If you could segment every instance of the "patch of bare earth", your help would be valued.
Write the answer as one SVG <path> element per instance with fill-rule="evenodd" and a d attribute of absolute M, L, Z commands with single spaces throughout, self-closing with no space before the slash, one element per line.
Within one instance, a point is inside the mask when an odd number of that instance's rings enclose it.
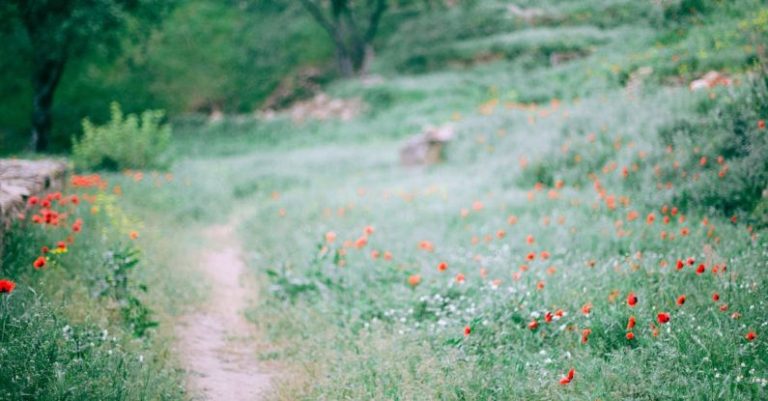
<path fill-rule="evenodd" d="M 211 286 L 205 304 L 199 310 L 182 318 L 177 326 L 178 348 L 182 361 L 188 372 L 188 389 L 197 399 L 215 401 L 260 400 L 271 385 L 271 375 L 257 359 L 258 337 L 254 326 L 245 319 L 243 312 L 256 293 L 254 286 L 250 285 L 244 264 L 241 258 L 241 250 L 232 225 L 214 226 L 207 233 L 209 247 L 202 252 L 202 273 Z"/>

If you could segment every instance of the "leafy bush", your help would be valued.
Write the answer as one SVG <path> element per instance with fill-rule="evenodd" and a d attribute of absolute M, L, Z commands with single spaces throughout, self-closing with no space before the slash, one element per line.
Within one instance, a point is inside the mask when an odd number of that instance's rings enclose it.
<path fill-rule="evenodd" d="M 662 0 L 658 3 L 662 10 L 665 21 L 678 22 L 683 20 L 687 17 L 708 12 L 715 6 L 716 1 L 706 0 Z"/>
<path fill-rule="evenodd" d="M 104 126 L 95 126 L 87 117 L 83 122 L 83 137 L 79 140 L 73 137 L 73 159 L 77 168 L 84 169 L 101 169 L 114 170 L 130 168 L 161 168 L 167 166 L 165 158 L 165 152 L 170 142 L 171 132 L 170 126 L 161 123 L 164 117 L 164 112 L 160 110 L 149 110 L 142 113 L 140 117 L 134 114 L 124 115 L 118 103 L 111 103 L 111 120 Z"/>
<path fill-rule="evenodd" d="M 714 105 L 703 107 L 704 117 L 680 120 L 660 130 L 659 134 L 661 141 L 673 151 L 663 156 L 659 162 L 662 167 L 659 175 L 662 182 L 672 182 L 677 189 L 677 197 L 680 204 L 716 209 L 730 216 L 734 214 L 751 215 L 755 222 L 762 220 L 764 225 L 765 191 L 768 187 L 768 136 L 763 122 L 768 114 L 768 76 L 762 76 L 749 81 L 746 89 L 741 90 L 732 95 L 726 95 Z M 678 179 L 687 175 L 694 176 L 694 180 Z"/>

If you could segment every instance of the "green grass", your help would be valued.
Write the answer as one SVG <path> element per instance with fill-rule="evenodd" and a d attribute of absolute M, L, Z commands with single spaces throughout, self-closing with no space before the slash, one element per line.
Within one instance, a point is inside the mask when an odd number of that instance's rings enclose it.
<path fill-rule="evenodd" d="M 236 158 L 250 172 L 268 164 L 272 186 L 253 197 L 257 212 L 243 224 L 243 233 L 253 255 L 251 264 L 270 278 L 271 297 L 252 313 L 277 344 L 289 343 L 276 354 L 297 363 L 307 382 L 290 380 L 278 393 L 285 399 L 664 399 L 753 399 L 765 396 L 765 387 L 752 381 L 766 378 L 765 343 L 744 341 L 747 330 L 763 328 L 766 294 L 761 273 L 765 268 L 764 239 L 751 240 L 744 225 L 733 226 L 723 217 L 709 217 L 720 242 L 708 237 L 699 223 L 705 214 L 699 210 L 684 210 L 689 223 L 660 224 L 665 195 L 626 187 L 615 175 L 598 173 L 604 164 L 586 165 L 591 152 L 608 152 L 607 157 L 625 164 L 637 150 L 658 151 L 653 128 L 676 117 L 690 95 L 671 90 L 637 101 L 627 100 L 621 92 L 563 107 L 559 112 L 530 126 L 525 111 L 499 111 L 493 116 L 470 115 L 459 123 L 459 139 L 451 145 L 448 164 L 421 171 L 398 168 L 395 145 L 329 145 L 291 151 L 257 152 Z M 572 128 L 583 137 L 593 129 L 606 144 L 584 145 L 585 166 L 557 169 L 566 183 L 558 200 L 548 200 L 545 188 L 530 202 L 527 197 L 534 184 L 521 185 L 519 158 L 526 156 L 533 162 L 550 163 Z M 599 202 L 586 176 L 593 166 L 610 192 L 630 197 L 631 205 L 611 212 Z M 733 274 L 696 276 L 691 266 L 679 273 L 673 267 L 677 259 L 691 257 L 709 264 L 726 263 Z M 348 248 L 343 267 L 336 264 L 334 254 L 344 240 L 356 240 L 369 223 L 377 229 L 363 250 Z M 654 337 L 649 326 L 658 311 L 671 311 L 674 321 Z M 340 236 L 327 255 L 319 256 L 324 234 L 331 229 Z M 626 341 L 624 327 L 630 314 L 638 318 L 635 341 Z M 616 152 L 612 146 L 617 136 L 636 141 L 636 148 Z M 556 382 L 571 366 L 577 370 L 577 380 L 564 388 Z M 692 234 L 672 241 L 659 239 L 661 230 L 677 233 L 688 226 Z M 567 316 L 553 324 L 544 324 L 542 315 L 563 308 Z M 525 262 L 526 253 L 546 251 L 552 255 L 548 261 Z M 623 301 L 631 290 L 639 295 L 641 304 L 630 310 Z M 483 201 L 485 210 L 460 217 L 461 208 L 470 209 L 475 200 Z M 435 242 L 435 253 L 420 252 L 417 244 L 424 239 Z M 391 262 L 370 259 L 372 250 L 394 254 Z M 423 283 L 414 290 L 406 282 L 411 274 L 421 274 Z M 587 327 L 593 331 L 588 344 L 579 344 L 580 332 Z M 614 221 L 623 219 L 628 236 L 618 237 Z M 517 282 L 511 277 L 523 263 L 531 267 Z M 534 333 L 525 327 L 536 315 L 542 327 Z M 683 293 L 689 298 L 684 307 L 674 306 L 675 298 Z M 658 223 L 647 227 L 644 216 L 656 212 Z M 627 211 L 638 210 L 639 221 L 626 222 Z M 585 303 L 593 303 L 592 315 L 583 316 L 580 310 Z M 457 272 L 466 275 L 466 284 L 454 284 Z M 437 272 L 438 262 L 447 261 L 448 273 Z M 506 224 L 509 214 L 519 217 L 516 226 Z M 463 339 L 463 326 L 470 325 L 474 333 Z M 527 234 L 537 238 L 534 247 L 525 244 Z M 714 304 L 709 297 L 719 291 L 722 301 Z M 727 314 L 716 309 L 722 302 L 730 305 Z M 507 230 L 503 241 L 495 237 L 498 229 Z M 270 191 L 281 192 L 280 200 L 271 200 Z M 739 320 L 729 318 L 734 310 L 743 314 Z M 551 277 L 545 270 L 552 265 L 558 270 Z M 506 136 L 497 137 L 498 127 L 505 127 Z M 502 281 L 497 290 L 490 282 L 496 278 Z M 706 243 L 714 249 L 709 255 L 702 247 Z M 578 171 L 585 183 L 578 185 Z M 544 290 L 535 288 L 543 280 Z"/>
<path fill-rule="evenodd" d="M 3 368 L 0 372 L 0 400 L 179 400 L 186 399 L 182 377 L 176 367 L 176 356 L 171 354 L 170 306 L 179 302 L 154 283 L 161 282 L 178 288 L 181 280 L 174 279 L 158 270 L 157 261 L 138 252 L 138 265 L 131 264 L 132 250 L 138 247 L 129 237 L 130 231 L 141 229 L 137 220 L 124 212 L 115 196 L 103 192 L 91 202 L 85 202 L 83 194 L 95 194 L 91 191 L 73 187 L 64 197 L 77 194 L 81 200 L 78 206 L 53 201 L 52 210 L 68 215 L 59 226 L 34 224 L 30 219 L 41 209 L 30 208 L 25 220 L 15 222 L 4 238 L 2 277 L 16 282 L 16 290 L 0 297 L 0 350 L 3 356 Z M 55 250 L 59 241 L 64 241 L 67 251 L 42 253 L 42 246 Z M 40 257 L 46 258 L 45 267 L 33 269 L 33 262 Z M 81 232 L 73 232 L 77 219 L 83 220 Z M 153 328 L 160 321 L 160 328 Z"/>
<path fill-rule="evenodd" d="M 30 239 L 14 257 L 24 267 L 10 272 L 25 286 L 6 301 L 17 302 L 13 315 L 23 317 L 41 344 L 50 344 L 55 333 L 72 319 L 86 332 L 106 326 L 121 332 L 120 361 L 133 361 L 137 354 L 156 355 L 151 365 L 124 364 L 126 394 L 138 394 L 140 375 L 152 372 L 146 399 L 181 398 L 173 357 L 167 355 L 167 321 L 204 300 L 209 283 L 199 282 L 194 273 L 201 228 L 237 217 L 246 259 L 261 284 L 259 301 L 248 313 L 272 344 L 260 357 L 287 365 L 271 397 L 286 400 L 594 400 L 754 400 L 768 397 L 765 210 L 765 135 L 756 122 L 766 116 L 766 89 L 746 75 L 736 75 L 740 85 L 692 94 L 684 84 L 710 69 L 758 75 L 756 43 L 765 36 L 765 5 L 756 2 L 676 1 L 661 9 L 651 3 L 621 0 L 521 2 L 546 11 L 544 19 L 532 25 L 503 16 L 507 2 L 478 2 L 474 7 L 446 9 L 383 26 L 391 30 L 372 70 L 381 74 L 380 82 L 337 81 L 324 89 L 335 97 L 361 97 L 369 108 L 352 122 L 324 121 L 293 122 L 285 115 L 269 121 L 240 116 L 209 124 L 197 116 L 175 117 L 172 178 L 147 171 L 139 182 L 130 174 L 108 176 L 123 189 L 119 207 L 135 219 L 146 264 L 135 272 L 135 280 L 152 284 L 142 299 L 155 310 L 161 325 L 152 343 L 137 346 L 117 315 L 87 296 L 88 280 L 79 278 L 58 291 L 53 287 L 69 274 L 53 269 L 35 277 L 23 265 L 36 251 Z M 426 125 L 451 123 L 457 132 L 441 165 L 411 169 L 398 166 L 398 149 L 404 138 Z M 103 353 L 115 347 L 109 342 L 90 355 L 93 369 L 72 368 L 64 383 L 98 383 L 103 399 L 119 399 L 109 378 L 118 370 Z M 101 246 L 87 254 L 68 255 L 82 268 L 71 272 L 78 278 L 100 263 Z M 623 88 L 632 72 L 645 65 L 654 71 L 636 93 Z M 551 66 L 550 53 L 577 50 L 583 57 Z M 368 224 L 376 228 L 363 248 L 353 246 Z M 53 375 L 51 358 L 40 361 L 39 377 Z M 637 318 L 633 341 L 626 338 L 628 317 Z M 720 154 L 730 169 L 724 178 L 718 178 Z M 15 340 L 14 355 L 22 355 L 30 344 Z M 573 367 L 576 378 L 566 386 L 558 382 Z M 544 315 L 559 310 L 565 315 L 547 324 Z M 669 325 L 656 322 L 658 312 L 671 313 Z M 61 399 L 58 386 L 39 399 Z M 640 299 L 634 308 L 625 303 L 630 291 Z M 676 262 L 690 258 L 696 262 L 678 271 Z M 434 252 L 420 250 L 420 241 L 432 241 Z M 48 319 L 62 308 L 67 321 Z M 338 234 L 334 244 L 324 242 L 328 231 Z M 414 274 L 422 278 L 415 288 L 407 283 Z M 707 271 L 699 276 L 694 270 L 703 262 Z M 752 330 L 758 335 L 752 342 L 744 337 Z M 72 364 L 72 359 L 60 355 L 59 363 Z M 587 343 L 581 341 L 585 329 L 591 330 Z"/>
<path fill-rule="evenodd" d="M 672 156 L 666 154 L 663 132 L 683 120 L 698 121 L 709 137 L 729 132 L 716 129 L 721 113 L 756 120 L 755 105 L 741 101 L 747 88 L 692 95 L 686 88 L 659 85 L 680 74 L 680 66 L 656 69 L 640 93 L 629 95 L 622 87 L 629 72 L 707 38 L 746 19 L 744 14 L 704 20 L 671 44 L 658 44 L 676 28 L 650 29 L 661 22 L 622 19 L 609 24 L 597 11 L 591 17 L 559 16 L 584 27 L 533 27 L 507 33 L 489 32 L 448 44 L 447 61 L 409 75 L 390 70 L 391 55 L 383 54 L 379 66 L 384 82 L 371 85 L 353 81 L 337 83 L 327 89 L 336 96 L 364 98 L 370 111 L 351 122 L 232 121 L 205 127 L 188 126 L 177 146 L 192 156 L 179 168 L 197 173 L 199 196 L 213 196 L 243 217 L 240 231 L 254 272 L 264 278 L 263 299 L 250 313 L 274 345 L 262 358 L 287 361 L 292 368 L 275 390 L 274 399 L 392 399 L 425 400 L 552 399 L 758 399 L 766 397 L 765 284 L 764 232 L 750 236 L 748 211 L 734 224 L 726 210 L 709 209 L 710 203 L 683 202 L 680 197 L 691 176 L 675 176 L 671 190 L 653 174 L 656 162 L 667 168 L 677 159 L 691 172 L 703 151 L 713 160 L 719 148 L 696 150 L 681 143 Z M 554 67 L 541 57 L 505 57 L 488 63 L 452 64 L 458 49 L 487 51 L 520 36 L 521 54 L 536 54 L 554 33 L 596 33 L 587 57 Z M 396 165 L 400 139 L 427 124 L 453 123 L 458 135 L 448 148 L 446 164 L 422 169 L 406 169 Z M 681 75 L 686 80 L 720 64 L 735 72 L 750 69 L 749 50 L 734 45 Z M 376 228 L 363 249 L 343 245 L 358 239 L 368 224 Z M 682 207 L 667 225 L 663 223 L 663 205 Z M 635 340 L 625 339 L 628 316 L 636 316 Z M 557 382 L 571 368 L 576 369 L 576 379 L 566 387 Z M 566 315 L 550 324 L 544 322 L 544 314 L 562 309 Z M 658 312 L 670 312 L 673 321 L 665 326 L 655 321 Z M 717 187 L 716 171 L 705 171 L 707 188 Z M 507 104 L 538 102 L 536 109 L 506 108 Z M 420 251 L 418 244 L 425 239 L 434 242 L 435 252 Z M 676 270 L 677 259 L 695 258 L 695 265 Z M 634 309 L 625 304 L 630 291 L 641 299 Z M 338 233 L 335 244 L 323 243 L 327 231 Z M 548 192 L 561 179 L 564 185 L 551 200 Z M 411 289 L 408 278 L 420 274 L 422 284 Z M 596 176 L 606 192 L 600 199 L 593 183 Z M 581 344 L 582 330 L 591 329 L 588 343 Z M 752 343 L 744 338 L 751 329 L 759 335 Z M 748 112 L 725 111 L 729 102 Z M 484 203 L 483 211 L 471 211 L 475 200 Z M 674 304 L 680 294 L 688 297 L 683 307 Z M 448 262 L 447 273 L 436 270 L 440 261 Z M 535 318 L 540 326 L 533 332 L 526 326 Z M 706 264 L 706 274 L 694 273 L 700 263 Z M 588 303 L 593 307 L 588 317 L 580 310 Z M 511 214 L 519 220 L 513 227 L 506 221 Z M 615 211 L 607 206 L 611 196 L 617 201 Z M 656 216 L 653 225 L 645 222 L 649 212 Z M 537 252 L 535 261 L 526 261 L 528 252 Z M 723 263 L 728 272 L 710 272 Z M 458 272 L 465 276 L 465 284 L 455 282 Z M 525 243 L 527 235 L 536 237 L 533 246 Z M 653 55 L 640 62 L 637 54 Z M 394 259 L 381 260 L 387 250 Z M 743 163 L 736 155 L 728 163 Z"/>

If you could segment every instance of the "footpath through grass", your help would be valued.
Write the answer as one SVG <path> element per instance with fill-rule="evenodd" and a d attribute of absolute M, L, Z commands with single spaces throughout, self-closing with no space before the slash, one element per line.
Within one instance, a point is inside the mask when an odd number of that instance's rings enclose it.
<path fill-rule="evenodd" d="M 342 83 L 329 89 L 340 96 L 361 96 L 372 105 L 369 113 L 350 123 L 312 122 L 297 126 L 283 119 L 266 123 L 229 123 L 188 133 L 183 149 L 200 157 L 192 163 L 205 186 L 214 181 L 205 170 L 215 168 L 220 196 L 254 213 L 243 221 L 241 230 L 251 266 L 263 277 L 267 295 L 251 314 L 276 347 L 262 357 L 286 361 L 294 368 L 276 390 L 275 399 L 487 400 L 526 399 L 709 399 L 750 400 L 767 397 L 768 369 L 766 342 L 766 245 L 760 223 L 765 205 L 766 133 L 760 122 L 767 112 L 764 81 L 740 77 L 740 86 L 693 93 L 683 86 L 669 84 L 679 71 L 665 68 L 666 59 L 680 49 L 752 21 L 746 13 L 696 25 L 666 45 L 660 44 L 672 30 L 647 31 L 640 22 L 624 20 L 598 35 L 589 57 L 554 67 L 523 57 L 410 76 L 386 75 L 380 84 Z M 451 122 L 459 135 L 446 152 L 447 163 L 423 169 L 404 169 L 397 162 L 398 139 L 424 124 Z M 657 71 L 636 91 L 623 89 L 633 68 L 651 62 Z M 737 71 L 752 68 L 734 52 L 718 52 L 697 68 L 724 63 Z M 213 146 L 207 141 L 214 136 L 230 138 Z M 525 28 L 526 35 L 550 34 Z"/>
<path fill-rule="evenodd" d="M 362 97 L 369 109 L 351 122 L 326 121 L 295 124 L 282 115 L 271 121 L 232 118 L 216 124 L 176 123 L 173 147 L 178 156 L 170 175 L 132 172 L 106 176 L 122 195 L 107 198 L 136 221 L 79 210 L 98 227 L 117 227 L 87 234 L 92 248 L 75 248 L 60 263 L 73 268 L 30 273 L 13 270 L 14 279 L 37 286 L 2 299 L 4 326 L 39 334 L 34 343 L 9 341 L 8 328 L 0 338 L 14 367 L 0 385 L 4 400 L 42 388 L 32 399 L 184 399 L 180 375 L 165 343 L 172 334 L 162 332 L 175 315 L 203 301 L 212 283 L 200 282 L 193 273 L 202 228 L 237 215 L 246 260 L 262 284 L 260 300 L 248 313 L 273 346 L 260 356 L 287 366 L 271 398 L 285 400 L 662 400 L 754 400 L 768 397 L 766 197 L 768 182 L 768 90 L 755 45 L 768 31 L 764 2 L 679 2 L 703 8 L 692 16 L 657 15 L 651 5 L 634 1 L 559 1 L 535 2 L 548 14 L 534 25 L 501 18 L 506 2 L 480 2 L 470 15 L 438 14 L 443 31 L 424 21 L 403 27 L 406 34 L 380 55 L 374 70 L 382 74 L 380 82 L 343 81 L 326 88 L 335 97 Z M 147 294 L 138 289 L 137 298 L 152 308 L 161 324 L 156 340 L 131 340 L 136 322 L 120 314 L 119 306 L 104 307 L 82 292 L 113 271 L 103 267 L 102 253 L 121 241 L 142 247 L 146 259 L 135 279 L 150 284 Z M 403 138 L 429 124 L 452 123 L 457 133 L 441 165 L 411 170 L 398 166 L 397 151 Z M 70 354 L 25 365 L 22 358 L 31 350 L 59 350 L 57 333 L 74 324 L 78 323 Z M 736 84 L 692 93 L 683 84 L 711 68 L 728 70 Z M 38 237 L 23 241 L 5 264 L 28 267 L 37 252 Z M 116 339 L 83 348 L 107 326 Z M 564 52 L 577 54 L 574 61 L 552 65 L 551 55 Z M 9 305 L 31 311 L 9 325 Z M 430 33 L 445 39 L 442 46 L 432 47 L 413 38 L 433 38 Z M 650 65 L 654 71 L 642 80 L 633 72 Z M 476 22 L 471 30 L 456 22 L 460 16 Z M 55 300 L 35 309 L 40 293 Z M 140 238 L 129 243 L 125 231 L 138 230 Z M 50 304 L 70 305 L 63 311 L 50 309 Z"/>

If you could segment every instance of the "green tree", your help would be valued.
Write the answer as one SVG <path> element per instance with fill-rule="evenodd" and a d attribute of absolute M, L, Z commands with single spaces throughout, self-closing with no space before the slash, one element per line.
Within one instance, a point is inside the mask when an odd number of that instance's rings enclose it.
<path fill-rule="evenodd" d="M 48 147 L 52 123 L 52 109 L 55 92 L 69 60 L 82 57 L 89 52 L 98 51 L 113 53 L 133 33 L 147 32 L 145 24 L 156 23 L 172 4 L 173 0 L 8 0 L 0 12 L 0 25 L 20 23 L 26 33 L 28 43 L 20 57 L 27 57 L 31 64 L 31 79 L 33 94 L 31 124 L 31 140 L 34 151 L 45 151 Z"/>
<path fill-rule="evenodd" d="M 366 66 L 366 55 L 369 54 L 371 44 L 378 30 L 381 19 L 388 7 L 388 0 L 299 0 L 304 7 L 323 28 L 331 38 L 336 50 L 336 58 L 340 74 L 346 77 L 354 75 L 364 70 Z"/>

